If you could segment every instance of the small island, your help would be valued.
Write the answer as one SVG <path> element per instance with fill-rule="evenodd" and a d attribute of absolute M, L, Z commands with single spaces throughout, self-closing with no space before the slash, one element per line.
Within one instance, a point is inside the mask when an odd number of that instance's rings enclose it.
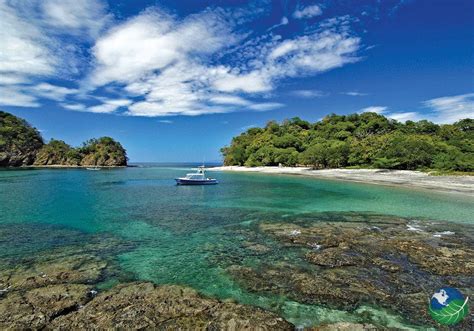
<path fill-rule="evenodd" d="M 6 112 L 0 111 L 0 167 L 7 167 L 31 166 L 38 167 L 120 167 L 127 166 L 127 158 L 126 151 L 120 143 L 109 137 L 103 137 L 96 139 L 91 139 L 83 143 L 81 147 L 74 148 L 61 140 L 51 139 L 47 144 L 37 130 L 24 120 Z"/>

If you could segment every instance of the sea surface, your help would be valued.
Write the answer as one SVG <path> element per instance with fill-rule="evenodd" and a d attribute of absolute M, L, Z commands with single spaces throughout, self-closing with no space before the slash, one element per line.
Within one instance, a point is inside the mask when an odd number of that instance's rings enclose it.
<path fill-rule="evenodd" d="M 239 286 L 226 270 L 232 264 L 259 264 L 262 255 L 251 255 L 243 247 L 248 235 L 262 222 L 299 219 L 350 212 L 354 215 L 378 214 L 400 216 L 420 221 L 435 220 L 473 224 L 474 202 L 472 198 L 457 194 L 434 193 L 426 191 L 293 176 L 214 172 L 207 173 L 221 182 L 215 186 L 176 186 L 173 179 L 190 172 L 191 164 L 140 164 L 136 167 L 91 171 L 83 169 L 25 169 L 0 171 L 0 260 L 14 261 L 19 264 L 33 255 L 78 245 L 87 245 L 89 241 L 100 236 L 110 239 L 111 246 L 98 253 L 116 262 L 116 272 L 106 275 L 96 284 L 98 289 L 105 289 L 118 283 L 134 280 L 146 280 L 161 284 L 177 284 L 191 286 L 205 295 L 263 307 L 276 312 L 297 325 L 339 321 L 358 321 L 352 313 L 298 303 L 279 296 L 250 293 Z M 379 314 L 386 325 L 403 326 L 403 318 L 371 306 L 374 314 Z M 264 258 L 275 261 L 291 258 L 291 251 L 280 251 L 276 249 Z M 261 242 L 272 249 L 272 242 L 263 238 Z M 259 240 L 257 235 L 252 240 Z"/>

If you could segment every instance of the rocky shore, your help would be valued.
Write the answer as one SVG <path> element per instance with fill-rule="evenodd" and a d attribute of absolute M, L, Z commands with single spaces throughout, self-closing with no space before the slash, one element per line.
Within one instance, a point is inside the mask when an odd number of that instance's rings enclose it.
<path fill-rule="evenodd" d="M 262 264 L 250 266 L 232 265 L 227 269 L 239 284 L 254 293 L 271 293 L 285 296 L 302 303 L 319 305 L 353 312 L 357 314 L 361 306 L 373 306 L 382 307 L 403 317 L 413 325 L 436 326 L 427 311 L 428 300 L 439 287 L 448 286 L 457 288 L 471 298 L 474 294 L 474 231 L 473 227 L 457 226 L 453 224 L 417 222 L 380 216 L 375 216 L 368 219 L 353 217 L 349 220 L 317 222 L 309 225 L 305 222 L 298 223 L 266 222 L 259 224 L 259 231 L 276 241 L 280 250 L 292 250 L 305 261 L 307 265 L 294 259 L 289 259 L 276 264 L 264 263 L 266 257 L 262 256 Z M 463 325 L 458 326 L 459 331 L 469 326 L 467 317 Z"/>
<path fill-rule="evenodd" d="M 318 215 L 305 215 L 287 220 L 257 222 L 245 228 L 230 229 L 228 235 L 240 242 L 241 247 L 233 250 L 210 245 L 200 248 L 209 250 L 209 263 L 220 266 L 230 278 L 244 290 L 258 297 L 280 297 L 302 304 L 348 312 L 352 315 L 347 321 L 324 321 L 311 326 L 307 324 L 308 330 L 342 330 L 397 329 L 397 325 L 391 324 L 372 309 L 385 310 L 408 325 L 416 327 L 438 327 L 427 313 L 428 300 L 437 289 L 444 286 L 456 287 L 467 296 L 474 297 L 474 227 L 460 224 L 411 220 L 380 215 L 344 213 L 322 213 Z M 8 255 L 0 260 L 0 329 L 141 329 L 290 330 L 296 327 L 282 317 L 286 314 L 277 306 L 269 307 L 271 311 L 229 300 L 220 300 L 203 296 L 191 288 L 175 285 L 159 285 L 137 280 L 134 275 L 125 274 L 113 257 L 123 252 L 131 250 L 133 246 L 116 238 L 102 235 L 89 239 L 77 237 L 77 243 L 38 252 L 20 260 Z M 471 316 L 453 329 L 460 330 L 469 329 Z M 0 229 L 0 233 L 7 241 L 12 236 L 19 236 L 12 231 Z M 50 240 L 58 241 L 60 234 Z"/>
<path fill-rule="evenodd" d="M 74 245 L 47 252 L 40 252 L 26 260 L 3 259 L 0 263 L 0 330 L 36 329 L 54 329 L 59 330 L 82 329 L 137 329 L 148 328 L 168 330 L 208 329 L 215 330 L 291 330 L 294 326 L 275 314 L 256 307 L 240 305 L 234 302 L 225 302 L 201 296 L 194 290 L 183 286 L 169 285 L 158 286 L 148 282 L 135 282 L 122 275 L 112 260 L 102 257 L 107 250 L 112 249 L 118 254 L 124 248 L 123 243 L 111 238 L 98 238 L 84 246 Z M 105 286 L 100 282 L 119 277 L 114 283 Z"/>
<path fill-rule="evenodd" d="M 270 174 L 299 175 L 311 177 L 341 180 L 372 184 L 399 186 L 421 189 L 427 189 L 433 191 L 452 193 L 461 193 L 467 195 L 474 196 L 474 176 L 433 176 L 420 171 L 400 170 L 368 169 L 328 169 L 316 170 L 306 167 L 254 167 L 232 166 L 223 166 L 206 169 L 210 171 L 256 172 L 259 173 Z"/>

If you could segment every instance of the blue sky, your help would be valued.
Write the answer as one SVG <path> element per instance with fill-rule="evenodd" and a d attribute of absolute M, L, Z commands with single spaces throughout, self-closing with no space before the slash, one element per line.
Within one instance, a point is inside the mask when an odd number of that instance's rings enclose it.
<path fill-rule="evenodd" d="M 77 145 L 89 138 L 109 135 L 119 140 L 127 150 L 131 161 L 214 161 L 220 158 L 219 149 L 230 142 L 231 138 L 251 126 L 261 126 L 271 119 L 280 120 L 296 116 L 315 122 L 328 113 L 345 114 L 372 110 L 400 121 L 426 119 L 439 123 L 451 123 L 462 118 L 474 117 L 474 2 L 457 0 L 331 1 L 150 1 L 50 0 L 32 1 L 20 0 L 10 1 L 0 0 L 0 108 L 26 119 L 40 130 L 46 139 L 55 138 Z"/>

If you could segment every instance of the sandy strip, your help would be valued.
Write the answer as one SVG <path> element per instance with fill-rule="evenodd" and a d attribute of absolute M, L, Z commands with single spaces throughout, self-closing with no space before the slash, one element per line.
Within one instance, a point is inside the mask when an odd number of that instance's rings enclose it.
<path fill-rule="evenodd" d="M 474 176 L 432 176 L 424 172 L 404 170 L 359 169 L 335 169 L 313 170 L 311 168 L 299 167 L 253 167 L 231 166 L 208 168 L 207 171 L 222 171 L 253 172 L 271 174 L 300 175 L 322 178 L 344 180 L 372 184 L 393 185 L 426 189 L 442 192 L 457 193 L 474 196 Z"/>

